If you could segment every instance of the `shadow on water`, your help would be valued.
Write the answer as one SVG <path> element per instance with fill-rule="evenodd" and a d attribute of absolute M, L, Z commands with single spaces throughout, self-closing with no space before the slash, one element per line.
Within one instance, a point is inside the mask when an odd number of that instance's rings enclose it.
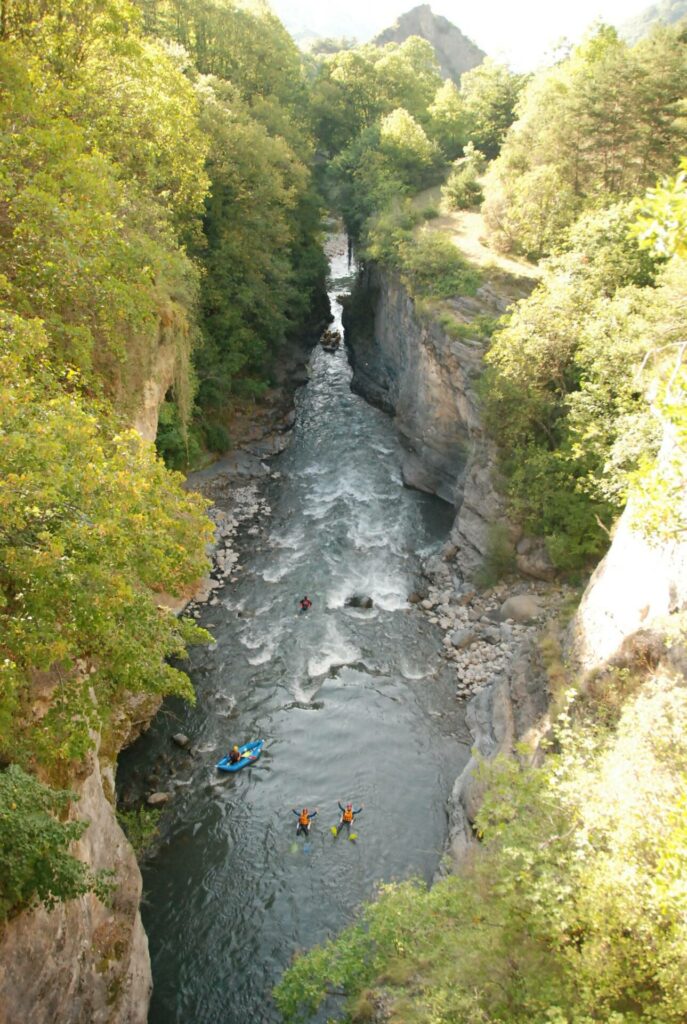
<path fill-rule="evenodd" d="M 402 487 L 398 444 L 391 420 L 350 392 L 350 371 L 343 348 L 333 355 L 315 350 L 308 385 L 299 393 L 292 446 L 277 462 L 282 478 L 269 486 L 273 514 L 257 536 L 243 536 L 241 579 L 219 591 L 220 605 L 204 608 L 200 621 L 211 626 L 217 645 L 191 651 L 189 669 L 199 696 L 194 709 L 169 702 L 147 735 L 121 757 L 120 789 L 149 778 L 148 788 L 174 788 L 174 800 L 163 809 L 160 844 L 145 865 L 143 919 L 149 937 L 154 979 L 151 1024 L 243 1024 L 248 1019 L 279 1020 L 269 993 L 293 954 L 331 936 L 351 920 L 358 904 L 374 895 L 376 882 L 418 876 L 430 879 L 438 864 L 446 833 L 446 798 L 468 755 L 450 673 L 440 656 L 440 636 L 405 599 L 417 582 L 420 560 L 444 541 L 452 511 L 439 500 Z M 268 743 L 260 762 L 234 775 L 221 775 L 213 766 L 231 743 L 261 737 Z M 333 297 L 348 285 L 345 238 L 330 243 L 332 300 L 340 328 L 340 310 Z M 366 805 L 356 825 L 356 843 L 329 832 L 338 817 L 337 799 Z M 296 840 L 292 806 L 318 807 L 309 844 Z M 175 749 L 169 738 L 180 729 L 192 738 L 193 753 Z M 375 606 L 369 610 L 344 606 L 351 594 L 371 595 Z M 309 614 L 297 615 L 298 599 L 306 592 L 315 602 Z"/>

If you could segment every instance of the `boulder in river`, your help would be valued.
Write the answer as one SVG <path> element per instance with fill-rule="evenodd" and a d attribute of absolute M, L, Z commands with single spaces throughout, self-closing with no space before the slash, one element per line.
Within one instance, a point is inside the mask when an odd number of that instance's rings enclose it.
<path fill-rule="evenodd" d="M 155 807 L 165 805 L 171 798 L 171 794 L 162 791 L 152 793 L 148 796 L 146 802 L 148 806 Z"/>
<path fill-rule="evenodd" d="M 188 748 L 190 744 L 190 740 L 188 736 L 181 732 L 173 735 L 172 740 L 177 746 L 183 749 Z"/>
<path fill-rule="evenodd" d="M 366 609 L 370 609 L 375 606 L 371 597 L 362 595 L 352 595 L 346 600 L 345 605 L 346 607 L 350 607 Z"/>

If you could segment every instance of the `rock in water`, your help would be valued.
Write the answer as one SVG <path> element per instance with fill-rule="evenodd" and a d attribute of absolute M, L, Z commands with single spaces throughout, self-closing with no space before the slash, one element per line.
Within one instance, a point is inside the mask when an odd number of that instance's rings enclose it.
<path fill-rule="evenodd" d="M 374 607 L 372 598 L 368 596 L 357 595 L 353 595 L 346 600 L 345 605 L 347 607 L 352 607 L 366 609 L 370 609 Z"/>
<path fill-rule="evenodd" d="M 171 799 L 171 794 L 163 792 L 154 792 L 148 796 L 146 801 L 147 805 L 153 807 L 160 806 L 167 803 Z"/>
<path fill-rule="evenodd" d="M 179 748 L 185 749 L 189 747 L 190 743 L 189 737 L 184 734 L 180 732 L 173 735 L 172 740 Z"/>

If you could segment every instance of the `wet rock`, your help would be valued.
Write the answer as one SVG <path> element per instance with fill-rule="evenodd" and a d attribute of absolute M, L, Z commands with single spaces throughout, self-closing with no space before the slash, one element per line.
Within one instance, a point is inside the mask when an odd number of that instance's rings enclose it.
<path fill-rule="evenodd" d="M 527 623 L 538 617 L 542 614 L 542 609 L 538 600 L 530 595 L 522 594 L 509 597 L 501 606 L 499 614 L 502 621 L 508 620 L 512 620 L 517 623 Z"/>
<path fill-rule="evenodd" d="M 147 798 L 146 802 L 148 806 L 155 807 L 165 805 L 171 798 L 171 793 L 163 792 L 158 791 L 150 794 Z"/>
<path fill-rule="evenodd" d="M 370 609 L 374 607 L 374 604 L 372 598 L 368 596 L 358 595 L 352 595 L 346 600 L 345 605 L 346 607 L 350 607 L 366 609 Z"/>
<path fill-rule="evenodd" d="M 190 745 L 190 738 L 181 732 L 178 733 L 173 735 L 171 740 L 179 747 L 186 750 Z"/>
<path fill-rule="evenodd" d="M 413 605 L 422 604 L 423 598 L 421 594 L 415 591 L 408 596 L 407 600 L 409 604 Z"/>
<path fill-rule="evenodd" d="M 476 639 L 475 633 L 469 629 L 463 630 L 455 630 L 450 635 L 451 644 L 455 649 L 462 650 L 470 646 Z"/>

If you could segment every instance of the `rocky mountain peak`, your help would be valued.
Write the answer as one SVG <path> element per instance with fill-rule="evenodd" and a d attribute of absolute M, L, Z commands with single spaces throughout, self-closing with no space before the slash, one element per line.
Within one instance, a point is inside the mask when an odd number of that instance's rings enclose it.
<path fill-rule="evenodd" d="M 435 50 L 443 78 L 452 78 L 457 83 L 462 73 L 480 64 L 486 54 L 445 17 L 434 14 L 429 4 L 420 4 L 399 17 L 394 25 L 378 34 L 372 41 L 380 46 L 390 42 L 401 43 L 411 36 L 418 36 L 430 42 Z"/>

